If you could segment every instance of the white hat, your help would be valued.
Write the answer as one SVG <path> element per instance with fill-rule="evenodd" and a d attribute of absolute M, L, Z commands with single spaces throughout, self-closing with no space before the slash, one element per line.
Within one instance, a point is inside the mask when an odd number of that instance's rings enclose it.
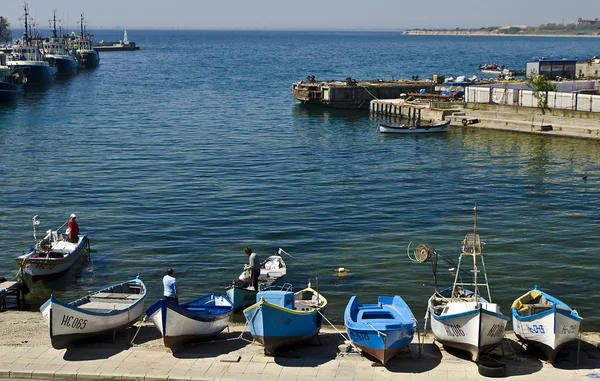
<path fill-rule="evenodd" d="M 73 212 L 70 216 L 70 218 L 76 218 L 76 216 Z"/>

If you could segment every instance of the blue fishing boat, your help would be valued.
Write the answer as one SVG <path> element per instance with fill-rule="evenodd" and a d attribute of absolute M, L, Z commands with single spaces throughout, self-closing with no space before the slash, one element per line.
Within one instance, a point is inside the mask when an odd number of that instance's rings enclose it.
<path fill-rule="evenodd" d="M 417 326 L 417 322 L 412 312 L 404 300 L 399 296 L 379 296 L 377 304 L 360 304 L 357 296 L 352 296 L 345 310 L 344 319 L 347 332 L 353 344 L 378 360 L 384 365 L 404 347 L 408 346 L 412 340 Z"/>
<path fill-rule="evenodd" d="M 257 297 L 258 302 L 243 311 L 253 338 L 265 347 L 265 353 L 271 355 L 284 348 L 307 341 L 318 335 L 322 324 L 323 314 L 328 301 L 320 294 L 309 287 L 293 294 L 289 283 L 283 290 L 270 290 L 258 292 Z"/>
<path fill-rule="evenodd" d="M 233 310 L 232 302 L 223 294 L 209 294 L 184 304 L 178 304 L 165 298 L 160 299 L 147 309 L 146 315 L 154 324 L 161 333 L 166 347 L 173 349 L 184 343 L 194 341 L 206 339 L 215 336 L 227 327 L 229 318 Z"/>

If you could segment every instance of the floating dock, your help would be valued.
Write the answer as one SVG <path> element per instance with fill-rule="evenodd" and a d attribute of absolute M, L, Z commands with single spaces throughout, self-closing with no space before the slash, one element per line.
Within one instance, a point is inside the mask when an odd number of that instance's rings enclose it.
<path fill-rule="evenodd" d="M 292 88 L 293 97 L 305 104 L 313 104 L 345 109 L 369 109 L 369 101 L 376 99 L 393 99 L 400 98 L 402 94 L 425 92 L 430 93 L 434 92 L 436 84 L 432 81 L 422 80 L 376 80 L 360 81 L 348 78 L 344 81 L 318 81 L 310 77 L 305 81 L 298 81 L 293 83 Z"/>

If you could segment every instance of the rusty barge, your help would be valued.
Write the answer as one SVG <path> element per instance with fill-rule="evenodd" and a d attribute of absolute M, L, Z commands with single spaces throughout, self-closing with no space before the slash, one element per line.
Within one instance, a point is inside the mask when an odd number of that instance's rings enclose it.
<path fill-rule="evenodd" d="M 400 98 L 402 94 L 425 92 L 430 93 L 434 92 L 436 83 L 430 80 L 369 80 L 361 81 L 349 78 L 344 81 L 317 81 L 313 76 L 309 76 L 306 81 L 297 81 L 292 84 L 292 89 L 293 97 L 304 104 L 313 104 L 345 109 L 369 109 L 370 101 L 376 99 L 393 99 Z"/>

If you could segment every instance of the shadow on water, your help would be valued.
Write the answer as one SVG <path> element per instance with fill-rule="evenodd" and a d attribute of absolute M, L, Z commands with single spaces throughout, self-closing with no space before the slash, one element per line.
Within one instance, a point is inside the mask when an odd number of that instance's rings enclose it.
<path fill-rule="evenodd" d="M 366 119 L 370 116 L 368 110 L 358 109 L 337 109 L 322 105 L 306 104 L 308 105 L 300 104 L 296 104 L 293 109 L 294 116 L 298 118 L 313 117 L 317 117 L 329 119 L 332 118 L 338 120 L 353 120 Z"/>

